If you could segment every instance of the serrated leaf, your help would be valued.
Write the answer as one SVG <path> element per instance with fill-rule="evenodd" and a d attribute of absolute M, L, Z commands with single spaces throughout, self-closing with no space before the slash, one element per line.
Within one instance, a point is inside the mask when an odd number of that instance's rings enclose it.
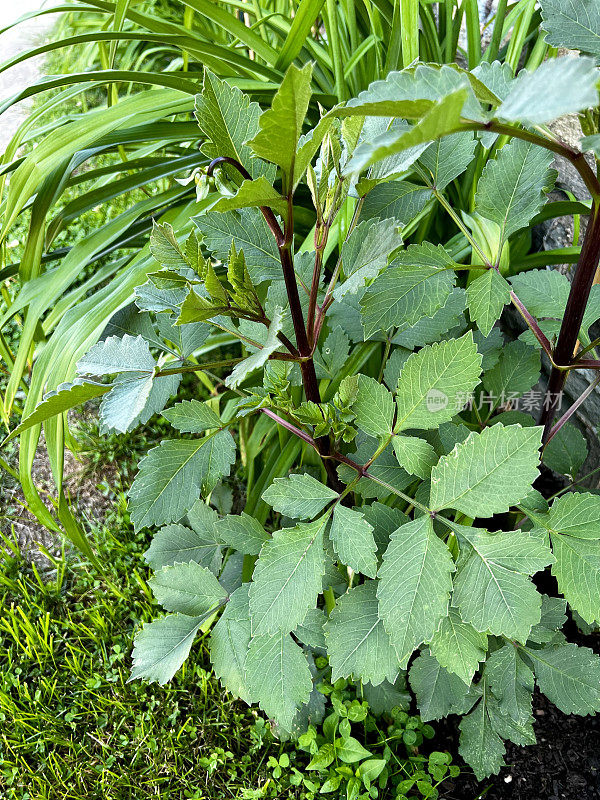
<path fill-rule="evenodd" d="M 453 180 L 464 172 L 473 159 L 477 142 L 472 132 L 467 131 L 453 134 L 444 137 L 431 144 L 419 159 L 420 164 L 428 171 L 428 182 L 440 192 Z"/>
<path fill-rule="evenodd" d="M 496 774 L 504 764 L 505 749 L 502 740 L 493 728 L 485 700 L 483 698 L 473 711 L 462 719 L 460 725 L 460 738 L 459 753 L 473 769 L 477 780 L 482 780 L 492 774 Z"/>
<path fill-rule="evenodd" d="M 319 608 L 311 608 L 308 611 L 302 623 L 295 628 L 294 632 L 294 636 L 301 642 L 309 647 L 322 652 L 325 654 L 326 650 L 324 627 L 327 618 L 324 611 Z"/>
<path fill-rule="evenodd" d="M 458 610 L 450 606 L 448 616 L 443 618 L 429 645 L 431 653 L 442 667 L 460 677 L 469 686 L 479 666 L 479 662 L 484 660 L 488 645 L 486 632 L 479 632 L 471 625 L 463 621 Z"/>
<path fill-rule="evenodd" d="M 548 514 L 543 517 L 536 515 L 534 519 L 536 524 L 540 524 L 552 534 L 566 535 L 582 539 L 600 539 L 600 496 L 591 493 L 579 492 L 568 492 L 554 500 Z"/>
<path fill-rule="evenodd" d="M 401 666 L 405 666 L 414 649 L 423 642 L 431 640 L 440 621 L 448 612 L 448 600 L 452 585 L 451 574 L 455 568 L 448 548 L 435 534 L 431 518 L 424 516 L 404 525 L 393 533 L 379 572 L 379 585 L 377 594 L 380 604 L 380 616 L 398 654 Z"/>
<path fill-rule="evenodd" d="M 541 367 L 539 350 L 521 341 L 517 340 L 509 343 L 503 347 L 498 363 L 484 375 L 483 384 L 489 395 L 491 401 L 495 406 L 525 394 L 538 382 Z"/>
<path fill-rule="evenodd" d="M 151 280 L 134 289 L 135 305 L 140 309 L 144 311 L 161 312 L 168 312 L 179 313 L 179 307 L 185 298 L 187 293 L 186 288 L 168 289 L 160 289 L 155 286 Z"/>
<path fill-rule="evenodd" d="M 534 687 L 534 676 L 531 670 L 523 660 L 518 651 L 512 643 L 507 643 L 488 657 L 485 667 L 485 676 L 498 703 L 500 711 L 516 722 L 525 722 L 531 716 L 532 694 Z"/>
<path fill-rule="evenodd" d="M 432 102 L 441 99 L 450 93 L 461 88 L 470 88 L 465 75 L 447 66 L 439 68 L 420 64 L 414 69 L 390 72 L 384 80 L 378 80 L 370 84 L 367 90 L 361 92 L 357 98 L 350 100 L 345 108 L 335 109 L 334 113 L 339 116 L 346 116 L 350 114 L 371 115 L 415 119 L 431 108 L 431 104 L 423 103 L 414 105 L 412 113 L 410 106 L 405 104 L 405 100 L 428 100 Z M 476 118 L 478 107 L 471 97 L 469 104 L 470 118 Z"/>
<path fill-rule="evenodd" d="M 524 648 L 532 662 L 539 688 L 563 713 L 585 715 L 600 711 L 600 657 L 588 648 L 569 643 L 551 645 L 538 650 L 531 648 Z"/>
<path fill-rule="evenodd" d="M 251 697 L 246 685 L 245 670 L 246 656 L 251 637 L 250 628 L 248 590 L 248 584 L 244 584 L 233 592 L 218 621 L 212 630 L 210 640 L 210 656 L 215 674 L 230 693 L 246 702 L 251 703 Z"/>
<path fill-rule="evenodd" d="M 188 656 L 196 634 L 205 617 L 191 617 L 181 614 L 171 614 L 144 624 L 135 637 L 132 658 L 133 662 L 130 680 L 141 678 L 164 685 L 172 678 Z"/>
<path fill-rule="evenodd" d="M 155 534 L 150 546 L 144 554 L 144 558 L 151 568 L 156 571 L 163 567 L 172 565 L 178 562 L 183 563 L 193 561 L 208 567 L 214 562 L 216 542 L 206 538 L 197 531 L 180 524 L 170 524 L 163 527 Z"/>
<path fill-rule="evenodd" d="M 153 373 L 156 363 L 150 352 L 148 344 L 140 335 L 134 337 L 126 335 L 121 338 L 115 337 L 109 337 L 93 346 L 83 358 L 78 361 L 77 370 L 79 374 L 87 374 L 99 376 L 128 372 L 140 372 Z"/>
<path fill-rule="evenodd" d="M 550 439 L 543 451 L 543 460 L 545 465 L 558 473 L 569 476 L 574 479 L 588 456 L 588 451 L 586 439 L 582 432 L 574 425 L 567 423 Z"/>
<path fill-rule="evenodd" d="M 429 478 L 432 467 L 438 462 L 438 457 L 433 447 L 427 441 L 416 437 L 395 435 L 392 440 L 393 449 L 399 464 L 409 473 L 425 479 Z"/>
<path fill-rule="evenodd" d="M 228 475 L 235 458 L 235 444 L 229 431 L 220 431 L 200 439 L 186 440 L 166 440 L 152 450 L 141 460 L 138 473 L 130 490 L 130 511 L 135 530 L 155 524 L 162 524 L 180 519 L 196 500 L 201 491 L 205 493 L 211 491 L 222 476 Z"/>
<path fill-rule="evenodd" d="M 541 618 L 539 623 L 531 629 L 529 640 L 539 644 L 550 642 L 567 621 L 566 612 L 566 601 L 561 598 L 550 597 L 547 595 L 542 595 L 542 599 Z"/>
<path fill-rule="evenodd" d="M 254 570 L 253 581 L 250 588 L 250 608 L 253 635 L 270 634 L 278 631 L 291 632 L 302 622 L 309 608 L 315 607 L 318 594 L 321 590 L 321 580 L 325 570 L 325 556 L 323 548 L 323 533 L 328 520 L 327 514 L 314 522 L 276 531 L 270 540 L 264 544 Z"/>
<path fill-rule="evenodd" d="M 365 519 L 361 512 L 336 504 L 334 511 L 330 534 L 330 538 L 341 563 L 357 572 L 374 578 L 377 571 L 376 545 L 373 535 L 373 528 Z"/>
<path fill-rule="evenodd" d="M 335 327 L 327 337 L 321 348 L 315 355 L 315 366 L 318 378 L 334 379 L 338 374 L 344 365 L 349 354 L 349 339 L 343 330 L 339 327 Z"/>
<path fill-rule="evenodd" d="M 285 213 L 287 206 L 287 201 L 278 193 L 263 175 L 257 178 L 245 180 L 234 195 L 230 197 L 223 197 L 212 207 L 212 211 L 223 212 L 249 207 L 267 206 L 281 214 Z"/>
<path fill-rule="evenodd" d="M 509 121 L 522 123 L 527 126 L 546 124 L 564 115 L 578 112 L 596 106 L 598 102 L 598 92 L 596 85 L 598 78 L 594 63 L 589 57 L 565 57 L 548 59 L 531 73 L 525 69 L 521 71 L 512 85 L 509 93 L 495 113 L 498 118 Z"/>
<path fill-rule="evenodd" d="M 399 667 L 399 658 L 378 615 L 377 585 L 376 581 L 369 581 L 352 589 L 339 599 L 334 610 L 325 625 L 325 632 L 333 682 L 340 678 L 349 678 L 353 676 L 355 680 L 367 681 L 376 686 L 387 680 L 392 684 L 397 678 Z"/>
<path fill-rule="evenodd" d="M 414 324 L 422 317 L 430 316 L 446 302 L 454 283 L 453 261 L 441 245 L 436 247 L 428 242 L 421 245 L 411 245 L 404 251 L 397 255 L 388 268 L 366 290 L 360 301 L 362 319 L 366 338 L 381 331 L 387 332 L 390 328 Z"/>
<path fill-rule="evenodd" d="M 179 402 L 169 409 L 163 412 L 163 417 L 165 417 L 173 427 L 182 432 L 195 433 L 201 433 L 212 428 L 220 428 L 222 424 L 218 415 L 204 402 L 193 399 Z"/>
<path fill-rule="evenodd" d="M 509 716 L 502 712 L 499 704 L 494 695 L 490 694 L 487 698 L 487 708 L 491 723 L 494 730 L 502 739 L 507 739 L 521 746 L 536 744 L 536 738 L 533 727 L 534 718 L 531 714 L 526 718 L 522 720 L 514 720 Z"/>
<path fill-rule="evenodd" d="M 431 190 L 424 186 L 406 181 L 390 181 L 376 186 L 366 194 L 361 214 L 361 219 L 366 220 L 378 218 L 383 219 L 394 219 L 399 223 L 404 226 L 413 220 L 423 209 L 432 196 Z"/>
<path fill-rule="evenodd" d="M 428 147 L 428 142 L 424 141 L 391 154 L 373 164 L 367 176 L 360 178 L 357 184 L 357 190 L 360 195 L 364 194 L 370 188 L 394 176 L 407 172 L 413 164 Z M 372 146 L 395 141 L 398 137 L 411 130 L 411 125 L 403 119 L 386 117 L 367 117 L 364 122 L 358 144 L 354 152 L 358 149 L 365 153 Z"/>
<path fill-rule="evenodd" d="M 392 394 L 383 385 L 373 378 L 359 373 L 356 398 L 350 407 L 356 417 L 356 425 L 368 434 L 375 436 L 383 436 L 391 434 L 394 415 L 394 402 Z"/>
<path fill-rule="evenodd" d="M 419 117 L 418 121 L 407 132 L 400 128 L 393 128 L 368 142 L 364 142 L 357 147 L 352 157 L 344 169 L 344 175 L 355 174 L 378 162 L 404 150 L 432 141 L 455 131 L 460 127 L 462 114 L 469 97 L 469 90 L 465 87 L 449 93 L 426 109 L 426 101 L 396 101 L 386 106 L 382 104 L 383 113 L 387 116 L 392 105 L 397 105 L 399 114 L 392 116 Z"/>
<path fill-rule="evenodd" d="M 502 251 L 503 242 L 513 233 L 527 225 L 531 219 L 541 208 L 545 200 L 544 191 L 550 189 L 550 179 L 549 168 L 552 161 L 552 153 L 538 146 L 518 139 L 514 139 L 501 149 L 495 159 L 488 161 L 479 180 L 475 197 L 475 207 L 482 216 L 496 223 L 500 228 L 500 239 L 498 247 L 498 254 Z"/>
<path fill-rule="evenodd" d="M 396 707 L 406 711 L 410 708 L 411 696 L 407 691 L 404 677 L 402 674 L 397 680 L 395 684 L 390 684 L 387 680 L 377 686 L 367 683 L 363 684 L 363 694 L 364 698 L 368 703 L 370 709 L 374 715 L 379 716 Z"/>
<path fill-rule="evenodd" d="M 499 532 L 492 534 L 482 529 L 455 526 L 461 538 L 461 555 L 454 583 L 453 603 L 459 608 L 462 619 L 472 624 L 476 630 L 504 636 L 525 642 L 533 625 L 540 622 L 541 597 L 528 577 L 552 562 L 552 555 L 542 540 L 524 531 Z"/>
<path fill-rule="evenodd" d="M 102 432 L 115 431 L 124 433 L 132 428 L 145 408 L 153 386 L 153 375 L 143 371 L 139 373 L 125 372 L 118 375 L 115 379 L 111 391 L 103 398 L 100 408 L 100 419 Z"/>
<path fill-rule="evenodd" d="M 360 223 L 342 245 L 341 256 L 345 281 L 335 288 L 333 294 L 336 300 L 340 301 L 347 292 L 356 293 L 358 289 L 364 285 L 366 280 L 376 277 L 386 265 L 390 254 L 402 244 L 402 237 L 393 219 L 378 220 L 366 220 Z"/>
<path fill-rule="evenodd" d="M 272 506 L 274 510 L 291 518 L 306 519 L 314 517 L 329 503 L 338 497 L 337 493 L 307 473 L 298 474 L 294 473 L 286 477 L 276 478 L 263 494 L 263 500 Z"/>
<path fill-rule="evenodd" d="M 270 538 L 262 525 L 253 517 L 242 511 L 242 515 L 227 515 L 217 522 L 216 528 L 217 534 L 222 541 L 229 546 L 247 555 L 258 555 L 262 547 Z"/>
<path fill-rule="evenodd" d="M 488 517 L 508 510 L 526 496 L 538 474 L 539 454 L 541 431 L 539 427 L 523 428 L 519 425 L 495 425 L 477 434 L 473 432 L 448 455 L 442 456 L 432 472 L 431 507 L 434 511 L 450 508 L 460 511 L 470 517 Z"/>
<path fill-rule="evenodd" d="M 483 334 L 487 337 L 498 319 L 504 307 L 510 300 L 510 287 L 506 280 L 494 269 L 489 269 L 467 285 L 467 300 L 471 318 L 477 325 Z"/>
<path fill-rule="evenodd" d="M 149 584 L 157 601 L 168 611 L 180 613 L 199 617 L 215 610 L 227 600 L 227 593 L 210 570 L 193 561 L 186 563 L 177 563 L 164 567 L 150 579 Z"/>
<path fill-rule="evenodd" d="M 196 96 L 196 119 L 206 141 L 202 144 L 202 150 L 211 160 L 220 156 L 229 156 L 242 163 L 254 178 L 264 176 L 271 181 L 274 177 L 275 170 L 272 166 L 259 159 L 253 157 L 250 149 L 246 143 L 258 130 L 258 122 L 261 111 L 258 103 L 250 102 L 249 96 L 227 82 L 220 79 L 210 71 L 205 69 L 202 92 Z M 235 179 L 239 178 L 237 171 L 224 165 L 225 170 L 231 169 Z"/>
<path fill-rule="evenodd" d="M 474 342 L 472 332 L 468 331 L 464 336 L 424 347 L 409 357 L 401 371 L 398 383 L 397 400 L 398 409 L 395 429 L 396 433 L 410 428 L 423 429 L 433 429 L 448 421 L 459 412 L 471 396 L 478 383 L 481 370 L 481 357 Z"/>
<path fill-rule="evenodd" d="M 547 32 L 546 41 L 553 46 L 574 49 L 600 57 L 600 10 L 594 0 L 542 0 L 541 4 L 542 20 L 542 27 Z"/>
<path fill-rule="evenodd" d="M 280 166 L 285 180 L 293 184 L 296 149 L 312 93 L 310 85 L 312 76 L 312 63 L 299 68 L 293 64 L 288 68 L 279 88 L 273 97 L 272 106 L 259 117 L 259 132 L 247 143 L 255 155 Z"/>
<path fill-rule="evenodd" d="M 281 265 L 275 240 L 261 212 L 254 208 L 245 208 L 237 212 L 211 212 L 192 218 L 204 236 L 204 243 L 214 256 L 225 263 L 228 259 L 233 240 L 238 251 L 243 249 L 247 267 L 253 283 L 257 284 L 265 280 L 276 280 L 282 277 Z"/>
<path fill-rule="evenodd" d="M 268 360 L 270 355 L 282 345 L 278 337 L 283 325 L 283 309 L 277 306 L 274 310 L 271 322 L 269 325 L 267 333 L 261 348 L 236 365 L 229 376 L 226 378 L 225 383 L 229 388 L 236 388 L 249 374 L 263 366 Z"/>
<path fill-rule="evenodd" d="M 309 666 L 305 655 L 289 634 L 281 632 L 272 635 L 253 636 L 249 646 L 245 664 L 246 683 L 250 695 L 268 716 L 272 717 L 286 729 L 290 729 L 297 709 L 308 702 L 312 688 L 312 681 Z"/>
<path fill-rule="evenodd" d="M 150 251 L 156 260 L 162 267 L 174 270 L 189 270 L 190 264 L 184 255 L 173 230 L 172 226 L 168 223 L 158 223 L 154 220 L 150 240 Z"/>
<path fill-rule="evenodd" d="M 436 311 L 431 317 L 422 317 L 413 325 L 402 324 L 393 339 L 393 343 L 412 350 L 435 341 L 446 335 L 450 332 L 455 333 L 454 329 L 458 327 L 464 330 L 466 323 L 465 317 L 463 312 L 466 305 L 466 291 L 461 288 L 453 288 L 443 306 Z"/>
<path fill-rule="evenodd" d="M 397 508 L 392 508 L 376 501 L 360 510 L 364 512 L 365 518 L 373 528 L 373 533 L 377 548 L 378 557 L 381 557 L 387 548 L 391 534 L 397 529 L 409 521 L 407 516 Z"/>
<path fill-rule="evenodd" d="M 551 532 L 552 549 L 557 562 L 552 565 L 552 572 L 558 583 L 558 588 L 569 604 L 575 610 L 590 624 L 600 620 L 600 540 L 578 538 Z"/>
<path fill-rule="evenodd" d="M 104 330 L 101 338 L 104 339 L 110 336 L 115 336 L 119 338 L 126 334 L 133 336 L 140 335 L 150 343 L 156 346 L 160 346 L 161 344 L 154 329 L 149 313 L 139 311 L 134 302 L 129 304 L 112 315 Z"/>
<path fill-rule="evenodd" d="M 53 417 L 87 401 L 105 394 L 112 389 L 111 384 L 100 384 L 77 378 L 71 383 L 62 383 L 56 389 L 45 394 L 43 400 L 35 407 L 34 411 L 22 420 L 17 427 L 13 429 L 3 441 L 3 445 L 24 431 Z"/>
<path fill-rule="evenodd" d="M 462 679 L 443 668 L 435 658 L 426 652 L 422 652 L 413 663 L 409 672 L 409 682 L 416 696 L 420 715 L 424 722 L 441 719 L 451 713 L 455 704 L 459 703 L 466 697 L 468 689 Z"/>

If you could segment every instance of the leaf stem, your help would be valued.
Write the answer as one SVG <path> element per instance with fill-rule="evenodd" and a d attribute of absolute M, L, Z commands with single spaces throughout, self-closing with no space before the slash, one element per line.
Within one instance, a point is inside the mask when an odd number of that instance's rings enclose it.
<path fill-rule="evenodd" d="M 550 400 L 545 405 L 539 423 L 545 427 L 542 441 L 544 445 L 549 441 L 555 414 L 559 405 L 561 395 L 567 378 L 568 368 L 574 365 L 573 358 L 584 315 L 600 258 L 600 203 L 595 199 L 593 205 L 580 256 L 570 290 L 554 354 L 553 365 L 547 388 L 547 396 Z"/>

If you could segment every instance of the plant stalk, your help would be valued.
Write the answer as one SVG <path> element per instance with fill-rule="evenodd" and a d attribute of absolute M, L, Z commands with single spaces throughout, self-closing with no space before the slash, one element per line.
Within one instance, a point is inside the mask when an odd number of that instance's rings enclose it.
<path fill-rule="evenodd" d="M 590 217 L 577 267 L 571 286 L 556 346 L 554 350 L 554 365 L 551 371 L 546 395 L 547 401 L 540 417 L 540 424 L 544 426 L 543 445 L 547 442 L 551 434 L 554 418 L 573 358 L 587 304 L 600 258 L 600 206 L 596 198 L 593 204 Z"/>

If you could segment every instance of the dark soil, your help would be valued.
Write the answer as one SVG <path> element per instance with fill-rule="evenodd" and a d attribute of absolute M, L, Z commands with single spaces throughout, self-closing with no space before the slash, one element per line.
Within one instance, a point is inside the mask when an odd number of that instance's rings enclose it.
<path fill-rule="evenodd" d="M 481 798 L 488 800 L 600 800 L 600 716 L 576 716 L 562 714 L 542 695 L 536 691 L 534 699 L 535 730 L 538 744 L 523 748 L 507 742 L 506 765 L 499 775 L 478 783 L 473 776 L 469 776 L 467 768 L 451 786 L 447 784 L 443 795 L 444 800 L 474 800 Z M 457 718 L 453 717 L 436 725 L 436 747 L 446 747 L 452 754 L 458 751 Z M 564 631 L 569 639 L 600 653 L 600 634 L 585 636 L 578 632 L 572 623 L 568 623 Z"/>

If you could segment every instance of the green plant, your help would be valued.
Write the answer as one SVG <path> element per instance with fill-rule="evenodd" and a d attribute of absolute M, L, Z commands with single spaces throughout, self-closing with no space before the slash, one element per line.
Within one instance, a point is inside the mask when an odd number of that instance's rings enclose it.
<path fill-rule="evenodd" d="M 152 618 L 155 605 L 138 565 L 149 540 L 145 532 L 134 534 L 129 523 L 124 495 L 118 494 L 105 522 L 94 526 L 94 540 L 106 569 L 106 580 L 99 580 L 96 570 L 65 555 L 53 559 L 54 575 L 42 579 L 33 565 L 26 564 L 16 543 L 5 538 L 0 573 L 0 719 L 4 723 L 0 737 L 0 787 L 6 800 L 98 800 L 103 797 L 136 798 L 142 793 L 162 798 L 228 798 L 286 797 L 313 800 L 328 773 L 307 767 L 332 726 L 333 702 L 352 723 L 352 735 L 376 758 L 389 764 L 388 788 L 378 796 L 388 797 L 399 780 L 420 782 L 424 794 L 446 776 L 458 773 L 446 753 L 427 754 L 433 730 L 403 711 L 409 695 L 389 688 L 388 707 L 397 706 L 392 716 L 382 715 L 381 697 L 341 680 L 333 688 L 320 660 L 320 695 L 309 736 L 299 741 L 276 741 L 265 721 L 223 692 L 211 672 L 206 633 L 174 682 L 150 691 L 138 682 L 128 682 L 128 643 L 135 626 Z M 348 781 L 343 761 L 338 763 L 345 785 Z M 114 602 L 114 587 L 118 586 L 119 600 Z M 353 775 L 360 763 L 352 762 Z"/>
<path fill-rule="evenodd" d="M 521 0 L 509 9 L 500 2 L 489 47 L 482 51 L 476 0 L 445 0 L 434 15 L 431 4 L 408 0 L 352 2 L 328 0 L 268 0 L 264 4 L 199 0 L 137 3 L 100 1 L 63 10 L 59 31 L 52 42 L 20 54 L 0 69 L 38 54 L 56 55 L 57 74 L 34 83 L 3 103 L 4 109 L 27 95 L 40 98 L 32 114 L 16 131 L 3 157 L 0 184 L 3 192 L 0 281 L 9 281 L 0 310 L 0 356 L 9 374 L 0 411 L 7 429 L 14 414 L 29 416 L 46 391 L 72 379 L 77 360 L 97 340 L 113 313 L 132 300 L 134 289 L 155 266 L 147 245 L 153 219 L 162 219 L 181 231 L 205 205 L 197 201 L 193 176 L 208 160 L 196 150 L 205 137 L 192 120 L 193 99 L 201 79 L 201 64 L 261 102 L 270 100 L 288 65 L 314 62 L 309 118 L 316 123 L 320 105 L 326 108 L 367 88 L 370 82 L 416 58 L 442 63 L 465 57 L 471 67 L 498 57 L 515 69 L 522 59 L 532 69 L 554 50 L 547 45 L 531 0 Z M 51 530 L 62 531 L 83 549 L 86 541 L 63 490 L 63 444 L 72 444 L 65 419 L 47 419 L 42 426 L 56 484 L 55 507 L 51 512 L 41 499 L 30 473 L 41 433 L 38 426 L 25 431 L 20 440 L 19 473 L 28 508 Z M 476 162 L 447 189 L 456 210 L 472 213 L 477 181 L 490 151 L 480 150 Z M 428 202 L 405 235 L 419 242 L 433 230 L 455 228 L 435 202 Z M 548 263 L 560 254 L 527 255 L 530 240 L 527 230 L 507 247 L 503 257 L 515 270 Z M 295 195 L 296 234 L 309 235 L 314 218 L 307 192 Z M 543 214 L 586 213 L 579 204 L 548 204 Z M 344 239 L 345 216 L 330 233 L 330 244 Z M 23 242 L 16 258 L 10 244 L 12 235 Z M 464 19 L 467 23 L 466 50 L 459 36 Z M 577 247 L 559 257 L 574 260 Z M 470 243 L 462 238 L 460 247 L 470 251 Z"/>
<path fill-rule="evenodd" d="M 103 427 L 124 432 L 158 412 L 183 436 L 165 440 L 144 457 L 129 496 L 134 528 L 160 527 L 146 553 L 154 596 L 170 614 L 144 626 L 135 641 L 133 676 L 165 683 L 185 662 L 197 632 L 211 629 L 211 658 L 215 672 L 232 694 L 259 705 L 285 732 L 301 726 L 316 690 L 309 653 L 325 646 L 334 681 L 350 678 L 378 687 L 407 671 L 423 721 L 462 713 L 460 753 L 481 778 L 501 768 L 505 738 L 524 745 L 535 740 L 530 701 L 534 683 L 565 713 L 600 711 L 600 661 L 590 650 L 568 643 L 562 633 L 567 602 L 589 625 L 598 619 L 599 499 L 592 493 L 560 493 L 551 505 L 532 487 L 541 460 L 565 474 L 578 473 L 582 442 L 568 420 L 585 395 L 555 422 L 557 395 L 570 369 L 598 369 L 588 328 L 600 316 L 592 279 L 598 263 L 598 180 L 581 153 L 559 142 L 544 126 L 563 113 L 584 112 L 585 149 L 597 147 L 598 72 L 592 58 L 555 58 L 513 79 L 509 66 L 486 62 L 470 72 L 455 67 L 422 65 L 392 73 L 347 103 L 335 105 L 308 132 L 304 126 L 311 99 L 312 68 L 291 66 L 265 112 L 208 71 L 195 107 L 210 165 L 199 181 L 203 207 L 194 224 L 155 224 L 149 250 L 162 269 L 147 268 L 149 281 L 136 289 L 136 303 L 113 318 L 101 341 L 78 361 L 79 378 L 50 394 L 10 435 L 22 433 L 90 398 L 100 396 Z M 503 258 L 521 230 L 544 214 L 545 192 L 552 186 L 551 153 L 563 155 L 578 169 L 592 196 L 590 220 L 571 288 L 554 272 L 536 271 L 512 275 Z M 529 413 L 507 409 L 508 402 L 529 393 L 539 379 L 541 351 L 554 365 L 540 427 Z M 491 149 L 493 154 L 476 182 L 472 213 L 464 218 L 454 209 L 452 181 Z M 197 373 L 209 382 L 212 399 L 182 401 L 163 411 L 182 373 Z M 314 250 L 295 246 L 295 197 L 311 195 Z M 505 346 L 496 321 L 511 301 L 528 325 L 525 335 Z M 243 514 L 232 514 L 237 438 L 242 458 L 239 476 L 248 480 Z M 562 599 L 539 593 L 531 578 L 551 565 Z M 574 43 L 548 14 L 550 36 L 598 55 L 597 44 Z M 454 227 L 435 227 L 430 210 L 439 203 Z M 404 237 L 418 228 L 421 239 L 404 248 Z M 201 360 L 217 347 L 224 350 L 217 360 Z"/>
<path fill-rule="evenodd" d="M 596 109 L 598 73 L 592 59 L 555 59 L 516 79 L 498 62 L 474 70 L 425 66 L 396 73 L 324 115 L 312 130 L 302 133 L 310 99 L 311 67 L 290 67 L 269 109 L 262 113 L 240 93 L 208 73 L 195 107 L 212 162 L 201 182 L 208 185 L 220 167 L 219 192 L 208 192 L 205 212 L 194 218 L 199 233 L 156 225 L 150 248 L 160 266 L 136 292 L 137 309 L 122 312 L 105 338 L 78 361 L 79 379 L 50 395 L 12 435 L 92 396 L 101 396 L 103 425 L 123 431 L 163 408 L 181 372 L 215 373 L 214 399 L 182 401 L 161 413 L 182 436 L 164 441 L 143 459 L 129 495 L 133 527 L 160 526 L 146 555 L 155 597 L 170 614 L 144 626 L 135 641 L 133 676 L 165 683 L 185 661 L 197 631 L 211 629 L 211 657 L 216 674 L 233 694 L 259 705 L 285 732 L 302 726 L 316 688 L 307 653 L 325 646 L 334 681 L 351 677 L 373 686 L 392 683 L 406 669 L 424 721 L 462 713 L 460 752 L 480 778 L 500 769 L 506 738 L 522 745 L 534 741 L 531 693 L 535 682 L 562 711 L 583 714 L 600 709 L 600 660 L 590 650 L 568 643 L 561 632 L 567 602 L 588 624 L 598 619 L 599 506 L 594 493 L 561 493 L 551 505 L 532 487 L 542 458 L 568 474 L 580 467 L 564 460 L 579 447 L 576 432 L 565 424 L 574 407 L 544 432 L 526 412 L 506 411 L 507 399 L 525 395 L 539 380 L 541 350 L 555 362 L 566 329 L 590 351 L 588 326 L 598 318 L 596 294 L 576 319 L 567 295 L 589 301 L 581 282 L 597 267 L 596 222 L 600 186 L 584 158 L 549 135 L 543 126 L 560 114 Z M 551 152 L 561 153 L 578 168 L 592 195 L 591 219 L 571 290 L 554 273 L 542 271 L 503 277 L 504 244 L 540 212 L 552 181 Z M 459 238 L 402 246 L 405 231 L 433 195 L 473 249 L 465 254 Z M 443 191 L 474 160 L 476 147 L 497 147 L 478 181 L 473 220 L 465 224 Z M 294 199 L 305 173 L 315 209 L 314 252 L 294 249 Z M 243 514 L 224 513 L 220 485 L 235 464 L 237 434 L 249 482 Z M 188 364 L 188 354 L 211 340 L 211 329 L 242 341 L 243 356 Z M 504 346 L 495 321 L 511 301 L 529 325 L 524 338 Z M 564 599 L 541 594 L 530 578 L 550 565 Z M 376 200 L 389 189 L 395 193 L 394 217 L 380 219 Z M 334 222 L 345 230 L 338 258 L 326 265 Z M 598 362 L 581 356 L 557 369 L 597 368 Z M 392 180 L 411 167 L 420 183 Z M 89 379 L 112 375 L 112 384 Z"/>

